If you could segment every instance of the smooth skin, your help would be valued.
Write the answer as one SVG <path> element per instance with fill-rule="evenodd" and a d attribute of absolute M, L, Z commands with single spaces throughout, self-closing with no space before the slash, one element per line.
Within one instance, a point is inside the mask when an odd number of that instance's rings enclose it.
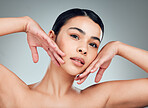
<path fill-rule="evenodd" d="M 50 94 L 47 92 L 42 92 L 38 90 L 42 89 L 45 90 L 43 84 L 46 80 L 46 77 L 42 82 L 39 87 L 37 84 L 27 85 L 18 77 L 11 71 L 7 68 L 1 64 L 0 67 L 0 108 L 8 108 L 12 107 L 19 108 L 29 108 L 35 107 L 33 108 L 50 107 L 65 107 L 70 108 L 74 107 L 83 108 L 120 108 L 143 107 L 148 105 L 148 78 L 143 78 L 139 79 L 129 80 L 110 81 L 97 84 L 89 87 L 81 92 L 80 94 L 70 88 L 69 92 L 65 95 L 59 95 L 57 90 L 55 89 L 56 93 Z M 0 36 L 12 33 L 19 32 L 27 32 L 28 43 L 30 47 L 32 54 L 34 63 L 38 61 L 38 56 L 37 52 L 36 47 L 43 47 L 47 52 L 52 59 L 58 66 L 63 64 L 63 69 L 67 62 L 65 59 L 65 65 L 61 57 L 56 55 L 61 55 L 64 60 L 65 55 L 60 49 L 64 50 L 64 46 L 59 49 L 54 42 L 54 33 L 51 31 L 48 36 L 35 21 L 28 17 L 21 17 L 17 18 L 0 18 Z M 93 68 L 93 72 L 99 68 L 101 68 L 97 74 L 96 79 L 96 83 L 100 80 L 105 70 L 109 65 L 113 57 L 116 55 L 120 56 L 132 62 L 138 66 L 145 71 L 148 72 L 148 52 L 144 50 L 134 47 L 118 41 L 113 41 L 106 44 L 97 55 L 94 61 L 90 64 L 86 70 L 78 79 L 81 78 L 80 83 L 84 81 Z M 80 22 L 82 22 L 89 19 L 83 17 L 79 18 Z M 94 58 L 88 57 L 92 60 Z M 75 19 L 71 21 L 77 21 Z M 68 74 L 63 73 L 67 76 Z M 89 31 L 85 33 L 90 33 Z M 14 24 L 16 25 L 14 28 Z M 60 74 L 59 77 L 60 79 Z M 58 86 L 58 81 L 57 84 Z"/>
<path fill-rule="evenodd" d="M 20 18 L 1 18 L 0 21 L 1 26 L 0 27 L 0 36 L 2 36 L 8 34 L 19 32 L 26 32 L 27 34 L 27 39 L 30 49 L 32 53 L 33 62 L 36 63 L 38 62 L 39 58 L 37 50 L 37 47 L 42 47 L 47 53 L 50 56 L 54 63 L 58 65 L 59 67 L 59 63 L 57 62 L 64 63 L 64 62 L 59 56 L 59 55 L 64 56 L 66 55 L 61 51 L 53 40 L 49 38 L 49 37 L 40 26 L 39 24 L 34 21 L 34 20 L 27 16 L 24 17 Z"/>

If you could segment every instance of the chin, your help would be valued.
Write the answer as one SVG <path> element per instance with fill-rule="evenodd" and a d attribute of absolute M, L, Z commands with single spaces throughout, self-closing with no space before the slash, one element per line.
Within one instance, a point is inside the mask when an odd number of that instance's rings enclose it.
<path fill-rule="evenodd" d="M 66 63 L 61 66 L 68 74 L 69 74 L 73 76 L 75 76 L 81 73 L 85 70 L 84 67 L 77 67 L 70 63 Z"/>

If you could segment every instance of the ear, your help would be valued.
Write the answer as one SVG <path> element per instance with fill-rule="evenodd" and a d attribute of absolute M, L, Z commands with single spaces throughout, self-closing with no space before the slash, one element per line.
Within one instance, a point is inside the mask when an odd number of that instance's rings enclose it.
<path fill-rule="evenodd" d="M 50 37 L 54 42 L 56 38 L 56 36 L 53 30 L 50 30 L 48 34 L 49 38 Z"/>

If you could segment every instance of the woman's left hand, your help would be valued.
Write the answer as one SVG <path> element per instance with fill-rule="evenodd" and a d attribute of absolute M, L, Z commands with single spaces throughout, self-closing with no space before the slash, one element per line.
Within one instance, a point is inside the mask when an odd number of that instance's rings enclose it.
<path fill-rule="evenodd" d="M 75 80 L 80 80 L 80 81 L 76 83 L 79 84 L 80 84 L 84 82 L 90 73 L 92 73 L 96 71 L 97 71 L 98 67 L 99 69 L 96 75 L 95 82 L 98 83 L 101 79 L 105 70 L 107 69 L 110 64 L 113 57 L 118 54 L 118 45 L 119 41 L 112 41 L 108 43 L 101 49 L 96 58 L 83 73 L 84 74 L 82 74 L 75 78 Z"/>
<path fill-rule="evenodd" d="M 37 47 L 42 47 L 47 53 L 51 58 L 51 59 L 53 62 L 54 63 L 58 66 L 60 66 L 60 63 L 64 63 L 64 61 L 61 57 L 66 55 L 59 49 L 59 48 L 55 42 L 55 41 L 52 40 L 45 32 L 36 21 L 35 21 L 31 18 L 29 17 L 25 17 L 29 20 L 27 20 L 28 22 L 26 26 L 26 30 L 25 31 L 27 34 L 27 40 L 32 53 L 32 56 L 34 63 L 37 63 L 39 59 L 39 56 L 37 51 Z"/>

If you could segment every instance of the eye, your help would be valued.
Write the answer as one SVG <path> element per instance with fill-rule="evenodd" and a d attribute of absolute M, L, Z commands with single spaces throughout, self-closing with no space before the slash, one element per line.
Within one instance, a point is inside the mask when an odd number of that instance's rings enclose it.
<path fill-rule="evenodd" d="M 96 44 L 94 43 L 90 43 L 89 45 L 95 48 L 98 48 Z"/>
<path fill-rule="evenodd" d="M 69 35 L 72 37 L 76 39 L 78 39 L 80 38 L 76 35 Z"/>

